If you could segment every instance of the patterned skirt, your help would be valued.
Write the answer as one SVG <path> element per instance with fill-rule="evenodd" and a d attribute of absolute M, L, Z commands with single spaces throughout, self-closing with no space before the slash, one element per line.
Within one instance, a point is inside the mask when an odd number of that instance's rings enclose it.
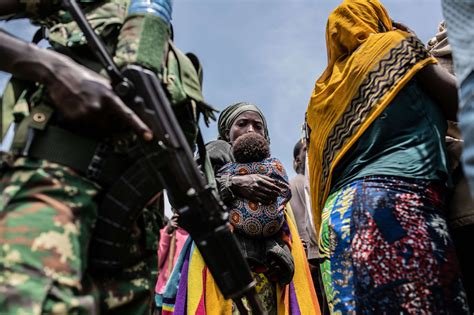
<path fill-rule="evenodd" d="M 454 248 L 443 213 L 442 190 L 431 182 L 394 177 L 377 177 L 365 177 L 351 183 L 329 196 L 322 214 L 322 225 L 320 239 L 320 251 L 322 258 L 321 271 L 330 309 L 333 314 L 468 314 L 467 299 L 461 282 L 458 264 Z"/>

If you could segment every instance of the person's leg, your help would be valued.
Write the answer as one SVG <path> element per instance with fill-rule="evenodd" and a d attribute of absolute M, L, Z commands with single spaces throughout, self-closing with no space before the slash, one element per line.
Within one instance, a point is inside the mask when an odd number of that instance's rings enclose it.
<path fill-rule="evenodd" d="M 459 124 L 463 137 L 464 141 L 462 159 L 465 175 L 468 180 L 470 188 L 471 196 L 474 196 L 474 71 L 461 83 L 460 92 L 460 111 L 458 115 Z"/>
<path fill-rule="evenodd" d="M 3 166 L 0 170 L 0 257 L 0 314 L 98 314 L 97 297 L 85 272 L 86 268 L 87 249 L 96 215 L 96 205 L 94 199 L 97 192 L 96 186 L 64 167 L 43 161 L 35 161 L 22 158 L 15 161 L 12 167 Z"/>

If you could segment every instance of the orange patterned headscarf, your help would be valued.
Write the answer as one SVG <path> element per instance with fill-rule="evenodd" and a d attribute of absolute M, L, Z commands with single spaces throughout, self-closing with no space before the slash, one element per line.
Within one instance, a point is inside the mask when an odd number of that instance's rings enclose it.
<path fill-rule="evenodd" d="M 435 59 L 429 55 L 420 41 L 411 34 L 398 30 L 392 30 L 392 22 L 386 10 L 378 0 L 346 0 L 331 13 L 328 20 L 326 34 L 328 65 L 325 71 L 317 81 L 307 109 L 307 120 L 311 133 L 308 151 L 311 193 L 315 226 L 319 230 L 321 219 L 321 213 L 330 190 L 333 170 L 344 155 L 412 77 L 427 64 L 436 63 Z"/>

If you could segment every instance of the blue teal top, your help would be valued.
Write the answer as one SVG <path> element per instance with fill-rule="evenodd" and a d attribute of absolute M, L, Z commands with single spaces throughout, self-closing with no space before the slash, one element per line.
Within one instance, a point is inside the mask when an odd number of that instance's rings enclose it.
<path fill-rule="evenodd" d="M 333 174 L 331 192 L 336 191 L 352 181 L 368 176 L 393 176 L 446 182 L 448 178 L 448 168 L 445 141 L 447 123 L 439 107 L 419 85 L 416 79 L 412 79 L 399 93 L 389 105 L 379 116 L 351 148 L 336 167 Z"/>

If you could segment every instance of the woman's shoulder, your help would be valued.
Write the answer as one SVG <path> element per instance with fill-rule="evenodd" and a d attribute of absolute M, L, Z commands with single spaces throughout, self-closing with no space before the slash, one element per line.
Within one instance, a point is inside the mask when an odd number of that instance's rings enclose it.
<path fill-rule="evenodd" d="M 223 140 L 215 140 L 206 144 L 206 150 L 212 165 L 215 171 L 219 170 L 221 168 L 226 164 L 234 162 L 234 158 L 232 152 L 231 145 L 227 142 Z"/>

